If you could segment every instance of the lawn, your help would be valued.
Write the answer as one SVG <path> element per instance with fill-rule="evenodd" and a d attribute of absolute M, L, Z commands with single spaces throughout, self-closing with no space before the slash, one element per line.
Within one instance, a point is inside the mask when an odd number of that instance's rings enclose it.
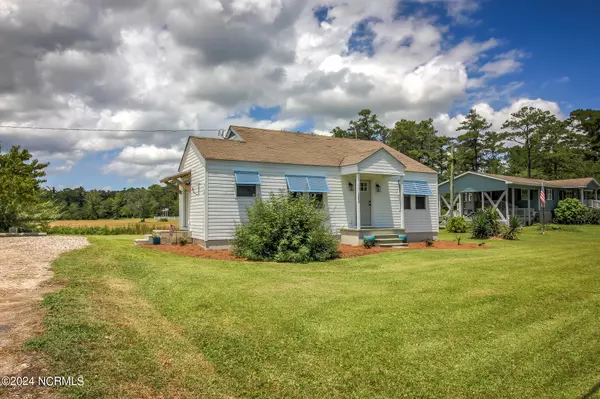
<path fill-rule="evenodd" d="M 45 335 L 30 342 L 28 348 L 46 353 L 50 363 L 49 374 L 85 376 L 85 387 L 61 391 L 72 397 L 168 397 L 395 398 L 400 397 L 463 398 L 583 397 L 600 381 L 600 227 L 581 227 L 579 232 L 551 232 L 543 236 L 529 228 L 519 242 L 490 241 L 490 249 L 465 251 L 435 250 L 398 251 L 320 264 L 295 265 L 204 260 L 133 247 L 129 236 L 91 237 L 92 246 L 63 256 L 53 264 L 56 278 L 64 288 L 43 300 L 48 310 Z M 442 238 L 452 239 L 454 235 L 442 234 Z"/>
<path fill-rule="evenodd" d="M 88 220 L 57 220 L 50 223 L 51 227 L 65 226 L 66 227 L 101 227 L 108 226 L 109 228 L 120 227 L 126 227 L 135 224 L 140 223 L 141 218 L 128 218 L 124 219 L 110 219 Z M 158 224 L 167 228 L 169 227 L 169 224 L 174 224 L 177 229 L 178 227 L 178 219 L 171 219 L 167 222 L 161 222 L 153 218 L 146 218 L 144 223 L 151 224 Z"/>

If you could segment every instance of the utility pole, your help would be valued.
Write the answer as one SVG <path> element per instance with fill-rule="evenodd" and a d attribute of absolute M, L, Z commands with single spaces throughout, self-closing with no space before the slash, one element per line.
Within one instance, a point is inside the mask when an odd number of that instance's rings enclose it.
<path fill-rule="evenodd" d="M 450 213 L 450 217 L 454 217 L 454 203 L 455 199 L 454 192 L 454 143 L 451 143 L 450 167 L 450 202 L 451 206 Z"/>

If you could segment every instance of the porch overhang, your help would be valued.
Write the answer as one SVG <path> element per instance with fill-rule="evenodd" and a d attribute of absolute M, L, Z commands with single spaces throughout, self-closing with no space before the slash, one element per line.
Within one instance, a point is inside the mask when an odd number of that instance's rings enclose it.
<path fill-rule="evenodd" d="M 182 172 L 166 177 L 159 181 L 164 184 L 172 190 L 181 193 L 180 187 L 186 190 L 191 192 L 191 188 L 189 184 L 185 183 L 191 178 L 191 170 L 187 170 Z"/>

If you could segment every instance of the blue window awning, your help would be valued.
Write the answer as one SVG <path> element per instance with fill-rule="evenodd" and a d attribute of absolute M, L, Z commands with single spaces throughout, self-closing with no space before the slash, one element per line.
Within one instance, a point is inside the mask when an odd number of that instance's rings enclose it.
<path fill-rule="evenodd" d="M 329 193 L 330 191 L 325 176 L 310 176 L 290 175 L 286 175 L 286 179 L 288 188 L 291 192 L 298 192 L 321 193 Z"/>
<path fill-rule="evenodd" d="M 404 180 L 404 194 L 406 195 L 429 196 L 433 195 L 431 190 L 427 181 L 417 180 Z"/>
<path fill-rule="evenodd" d="M 262 184 L 259 173 L 258 172 L 240 171 L 234 171 L 236 182 L 236 184 L 245 185 L 258 185 Z"/>

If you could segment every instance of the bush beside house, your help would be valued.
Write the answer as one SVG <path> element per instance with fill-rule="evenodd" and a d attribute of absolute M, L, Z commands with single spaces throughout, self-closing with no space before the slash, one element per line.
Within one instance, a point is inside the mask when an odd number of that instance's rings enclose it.
<path fill-rule="evenodd" d="M 449 219 L 446 223 L 446 230 L 451 233 L 465 233 L 467 232 L 469 228 L 469 224 L 466 219 L 462 216 L 457 216 Z"/>
<path fill-rule="evenodd" d="M 590 223 L 594 224 L 598 223 L 598 210 L 593 210 L 585 206 L 578 199 L 572 198 L 568 198 L 558 202 L 556 209 L 554 211 L 554 222 L 561 224 L 579 224 Z"/>
<path fill-rule="evenodd" d="M 267 200 L 257 200 L 248 210 L 248 220 L 237 227 L 235 231 L 233 243 L 233 253 L 237 256 L 246 258 L 255 261 L 301 262 L 324 261 L 339 257 L 338 242 L 328 226 L 326 213 L 319 202 L 308 195 L 295 196 L 290 193 L 280 195 L 273 195 Z"/>

